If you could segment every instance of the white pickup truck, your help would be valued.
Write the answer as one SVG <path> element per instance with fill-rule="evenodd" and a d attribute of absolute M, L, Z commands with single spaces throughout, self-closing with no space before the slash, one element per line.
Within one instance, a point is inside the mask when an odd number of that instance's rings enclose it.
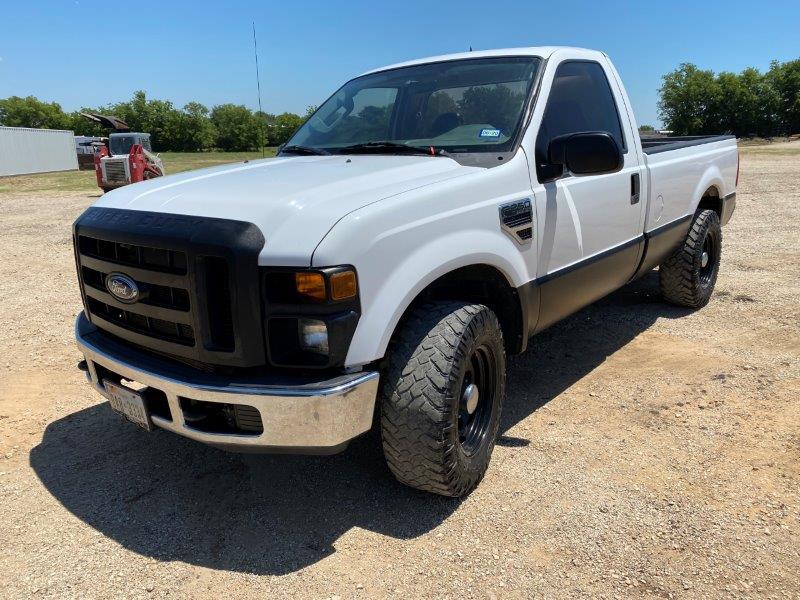
<path fill-rule="evenodd" d="M 738 170 L 737 142 L 730 136 L 640 140 L 627 94 L 609 58 L 601 52 L 574 48 L 540 47 L 454 54 L 393 65 L 351 79 L 324 103 L 274 157 L 159 178 L 107 193 L 74 223 L 75 254 L 84 306 L 75 327 L 88 381 L 123 415 L 147 430 L 157 427 L 228 450 L 327 453 L 343 449 L 352 438 L 376 428 L 391 472 L 404 484 L 444 495 L 463 495 L 484 476 L 494 446 L 506 385 L 506 355 L 523 352 L 534 334 L 658 266 L 665 300 L 696 309 L 709 302 L 720 265 L 722 229 L 734 210 Z"/>

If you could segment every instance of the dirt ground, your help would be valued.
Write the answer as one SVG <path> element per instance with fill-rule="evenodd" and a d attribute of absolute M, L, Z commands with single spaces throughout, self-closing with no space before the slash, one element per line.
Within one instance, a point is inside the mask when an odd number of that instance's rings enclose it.
<path fill-rule="evenodd" d="M 73 319 L 80 309 L 70 238 L 70 223 L 95 198 L 85 193 L 11 192 L 0 197 L 0 308 L 0 588 L 4 597 L 150 598 L 169 597 L 427 598 L 634 597 L 694 598 L 739 597 L 800 598 L 800 144 L 744 152 L 737 212 L 725 231 L 722 269 L 711 304 L 697 313 L 662 304 L 655 272 L 538 336 L 529 352 L 512 360 L 501 436 L 486 479 L 469 498 L 454 500 L 419 493 L 395 483 L 367 442 L 359 439 L 343 454 L 325 458 L 226 454 L 162 432 L 147 434 L 115 416 L 74 367 L 80 357 L 72 339 Z"/>

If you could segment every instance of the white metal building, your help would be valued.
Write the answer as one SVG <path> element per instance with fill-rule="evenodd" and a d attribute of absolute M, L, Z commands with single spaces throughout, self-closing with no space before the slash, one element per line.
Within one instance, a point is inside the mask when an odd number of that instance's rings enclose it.
<path fill-rule="evenodd" d="M 78 169 L 76 150 L 73 132 L 68 130 L 57 130 L 8 127 L 0 126 L 0 176 L 71 170 Z"/>

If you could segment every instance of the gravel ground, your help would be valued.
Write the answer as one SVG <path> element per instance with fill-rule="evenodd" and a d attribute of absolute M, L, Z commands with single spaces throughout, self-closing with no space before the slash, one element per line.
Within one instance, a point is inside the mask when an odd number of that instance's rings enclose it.
<path fill-rule="evenodd" d="M 799 279 L 800 155 L 797 144 L 768 153 L 748 149 L 743 156 L 738 210 L 725 232 L 723 266 L 711 304 L 697 313 L 661 304 L 654 273 L 543 333 L 525 355 L 512 359 L 501 437 L 486 479 L 467 499 L 454 500 L 417 493 L 394 482 L 367 441 L 358 440 L 343 454 L 328 458 L 234 455 L 203 447 L 163 432 L 143 433 L 114 415 L 87 386 L 75 366 L 80 357 L 71 339 L 73 318 L 80 309 L 68 225 L 94 198 L 80 193 L 10 193 L 0 197 L 4 235 L 0 241 L 0 352 L 0 586 L 3 597 L 245 597 L 357 598 L 378 597 L 496 598 L 661 596 L 667 598 L 757 597 L 800 598 L 800 286 Z"/>

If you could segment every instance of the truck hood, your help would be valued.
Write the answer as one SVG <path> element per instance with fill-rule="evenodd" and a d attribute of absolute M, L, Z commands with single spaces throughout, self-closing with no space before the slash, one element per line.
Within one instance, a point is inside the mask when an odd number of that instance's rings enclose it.
<path fill-rule="evenodd" d="M 232 219 L 253 223 L 261 229 L 267 242 L 259 258 L 260 264 L 277 264 L 289 266 L 307 266 L 317 245 L 338 220 L 361 207 L 401 193 L 473 172 L 478 168 L 463 166 L 447 157 L 380 155 L 282 157 L 239 163 L 167 176 L 120 188 L 105 195 L 95 205 L 99 207 L 160 212 L 174 214 Z"/>

